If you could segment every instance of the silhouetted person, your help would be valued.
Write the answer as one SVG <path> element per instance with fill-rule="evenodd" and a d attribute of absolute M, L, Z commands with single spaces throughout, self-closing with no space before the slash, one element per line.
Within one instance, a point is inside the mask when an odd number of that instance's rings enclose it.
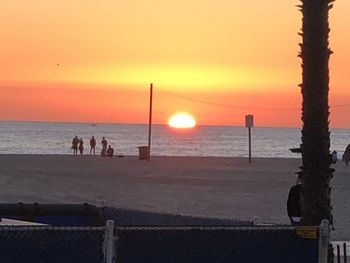
<path fill-rule="evenodd" d="M 94 156 L 95 154 L 96 141 L 93 135 L 92 138 L 90 140 L 90 155 L 93 153 Z"/>
<path fill-rule="evenodd" d="M 110 146 L 112 145 L 109 145 L 107 150 L 106 153 L 108 157 L 113 157 L 114 153 L 114 149 Z"/>
<path fill-rule="evenodd" d="M 84 148 L 83 144 L 84 144 L 83 140 L 84 139 L 80 138 L 79 143 L 79 149 L 81 156 L 83 154 Z"/>
<path fill-rule="evenodd" d="M 331 154 L 331 163 L 335 164 L 337 161 L 338 160 L 337 151 L 333 151 Z"/>
<path fill-rule="evenodd" d="M 298 172 L 298 178 L 296 184 L 290 188 L 287 201 L 287 210 L 290 221 L 292 225 L 299 225 L 301 217 L 301 194 L 302 186 L 301 182 L 302 178 L 301 176 L 302 172 Z"/>
<path fill-rule="evenodd" d="M 346 148 L 344 152 L 342 162 L 343 160 L 346 164 L 347 165 L 348 165 L 350 158 L 350 143 Z"/>
<path fill-rule="evenodd" d="M 102 146 L 101 155 L 101 157 L 105 157 L 106 156 L 107 146 L 107 141 L 104 136 L 101 142 Z"/>
<path fill-rule="evenodd" d="M 75 136 L 73 139 L 72 143 L 72 147 L 71 147 L 73 150 L 73 154 L 76 155 L 77 155 L 79 141 L 78 136 Z"/>

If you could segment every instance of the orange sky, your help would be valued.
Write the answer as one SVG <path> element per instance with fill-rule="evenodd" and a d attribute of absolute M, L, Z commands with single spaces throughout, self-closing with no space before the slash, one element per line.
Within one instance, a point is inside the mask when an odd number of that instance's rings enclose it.
<path fill-rule="evenodd" d="M 254 114 L 256 126 L 301 127 L 300 112 L 301 95 L 298 85 L 301 81 L 300 59 L 297 58 L 299 37 L 297 33 L 301 25 L 301 15 L 294 6 L 300 2 L 273 0 L 268 1 L 196 0 L 132 0 L 124 1 L 106 0 L 102 1 L 84 0 L 16 0 L 10 1 L 0 0 L 0 106 L 0 120 L 71 121 L 77 122 L 146 123 L 148 119 L 148 91 L 150 82 L 154 82 L 154 123 L 165 123 L 175 111 L 187 111 L 194 115 L 199 125 L 244 125 L 244 114 Z M 350 103 L 347 74 L 350 63 L 350 29 L 347 18 L 350 7 L 350 0 L 337 0 L 330 14 L 331 31 L 330 40 L 333 53 L 331 60 L 330 104 L 335 106 Z M 349 116 L 350 106 L 331 107 L 331 127 L 350 127 Z"/>

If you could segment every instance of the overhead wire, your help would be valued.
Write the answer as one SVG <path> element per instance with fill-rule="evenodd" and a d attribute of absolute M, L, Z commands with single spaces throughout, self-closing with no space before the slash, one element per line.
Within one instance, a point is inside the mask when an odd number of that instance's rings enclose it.
<path fill-rule="evenodd" d="M 159 92 L 167 94 L 170 96 L 193 102 L 210 105 L 215 106 L 228 108 L 235 109 L 253 109 L 258 110 L 279 111 L 297 111 L 302 110 L 299 108 L 289 108 L 269 107 L 260 107 L 240 106 L 236 106 L 225 104 L 207 101 L 193 98 L 177 94 L 172 92 L 161 90 Z M 350 104 L 337 104 L 339 105 L 328 106 L 331 108 L 347 107 L 350 106 Z"/>

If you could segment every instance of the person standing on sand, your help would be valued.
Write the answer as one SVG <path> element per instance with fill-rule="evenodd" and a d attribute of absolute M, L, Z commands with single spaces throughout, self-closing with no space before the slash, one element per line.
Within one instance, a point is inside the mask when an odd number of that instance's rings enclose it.
<path fill-rule="evenodd" d="M 80 138 L 79 143 L 79 149 L 81 156 L 83 153 L 84 148 L 83 143 L 84 143 L 82 138 Z"/>
<path fill-rule="evenodd" d="M 333 151 L 331 154 L 331 163 L 335 164 L 337 161 L 338 160 L 337 151 Z"/>
<path fill-rule="evenodd" d="M 287 209 L 288 215 L 290 219 L 291 225 L 298 225 L 300 224 L 301 214 L 301 200 L 302 180 L 302 172 L 297 172 L 298 176 L 296 184 L 290 188 L 287 201 Z"/>
<path fill-rule="evenodd" d="M 92 153 L 92 151 L 94 156 L 95 154 L 96 141 L 93 135 L 92 138 L 90 140 L 90 156 Z"/>
<path fill-rule="evenodd" d="M 348 165 L 350 158 L 350 143 L 346 148 L 343 155 L 342 161 L 344 161 L 347 166 L 348 166 Z"/>
<path fill-rule="evenodd" d="M 76 155 L 77 155 L 79 141 L 78 136 L 75 136 L 73 139 L 72 143 L 72 147 L 71 147 L 73 150 L 73 154 Z"/>
<path fill-rule="evenodd" d="M 105 157 L 106 155 L 107 148 L 107 144 L 108 144 L 106 139 L 105 138 L 104 136 L 101 142 L 102 146 L 101 155 L 101 157 Z"/>

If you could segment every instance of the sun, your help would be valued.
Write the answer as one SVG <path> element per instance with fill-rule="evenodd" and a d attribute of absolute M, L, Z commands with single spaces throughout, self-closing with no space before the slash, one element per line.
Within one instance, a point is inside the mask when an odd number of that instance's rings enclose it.
<path fill-rule="evenodd" d="M 193 116 L 189 114 L 184 112 L 179 112 L 181 113 L 177 113 L 170 117 L 168 123 L 169 126 L 175 128 L 193 128 L 196 124 L 196 122 Z"/>

